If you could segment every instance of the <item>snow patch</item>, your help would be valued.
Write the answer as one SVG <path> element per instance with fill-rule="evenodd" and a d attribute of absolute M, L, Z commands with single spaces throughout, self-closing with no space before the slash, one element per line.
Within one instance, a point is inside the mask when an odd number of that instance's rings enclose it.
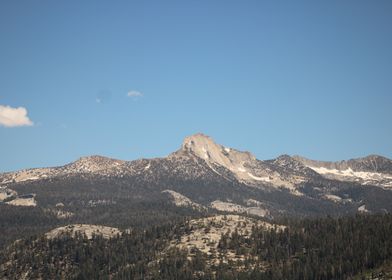
<path fill-rule="evenodd" d="M 326 167 L 317 167 L 307 166 L 312 169 L 321 175 L 324 175 L 325 177 L 339 180 L 344 181 L 352 181 L 360 183 L 364 185 L 374 185 L 384 187 L 388 189 L 392 186 L 392 175 L 374 172 L 354 171 L 350 168 L 343 170 L 324 168 Z"/>
<path fill-rule="evenodd" d="M 204 147 L 202 147 L 202 151 L 204 152 L 204 159 L 208 159 L 209 157 L 207 149 Z"/>
<path fill-rule="evenodd" d="M 248 175 L 253 179 L 259 181 L 269 182 L 271 181 L 269 177 L 270 176 L 263 177 L 259 177 L 255 176 L 252 174 L 248 172 Z"/>

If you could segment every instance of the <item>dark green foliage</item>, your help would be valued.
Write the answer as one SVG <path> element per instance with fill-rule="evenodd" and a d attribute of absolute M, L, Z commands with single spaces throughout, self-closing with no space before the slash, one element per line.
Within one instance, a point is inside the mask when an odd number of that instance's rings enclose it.
<path fill-rule="evenodd" d="M 21 238 L 45 232 L 61 224 L 57 218 L 52 214 L 44 212 L 41 208 L 29 207 L 17 207 L 4 204 L 0 206 L 0 251 L 4 245 Z"/>
<path fill-rule="evenodd" d="M 199 217 L 204 214 L 191 209 L 175 207 L 166 197 L 162 195 L 161 190 L 147 184 L 137 185 L 137 180 L 128 178 L 108 178 L 100 176 L 85 175 L 79 176 L 49 179 L 36 182 L 22 182 L 11 187 L 20 193 L 35 193 L 38 207 L 15 207 L 0 202 L 0 250 L 6 245 L 20 238 L 27 237 L 33 234 L 43 233 L 55 227 L 76 223 L 97 224 L 116 227 L 121 229 L 134 228 L 147 228 L 153 225 L 162 225 L 174 221 L 181 221 L 186 217 Z M 60 219 L 55 216 L 54 212 L 59 209 L 75 214 L 70 218 Z M 56 207 L 57 202 L 65 205 L 60 208 Z"/>
<path fill-rule="evenodd" d="M 266 230 L 260 228 L 254 229 L 250 239 L 244 242 L 240 236 L 233 234 L 231 238 L 224 238 L 225 242 L 221 242 L 219 249 L 224 250 L 223 243 L 227 244 L 226 248 L 236 248 L 247 245 L 251 247 L 250 254 L 256 267 L 261 264 L 267 268 L 265 273 L 260 274 L 268 279 L 347 279 L 364 270 L 371 269 L 381 265 L 387 260 L 392 260 L 392 215 L 362 216 L 335 219 L 331 218 L 325 218 L 313 220 L 305 220 L 290 224 L 284 231 Z M 263 278 L 252 278 L 243 279 L 265 279 Z"/>
<path fill-rule="evenodd" d="M 190 229 L 186 223 L 170 223 L 163 226 L 154 226 L 147 230 L 135 230 L 108 240 L 96 235 L 90 240 L 81 235 L 74 237 L 65 235 L 60 238 L 50 240 L 34 237 L 16 242 L 3 251 L 0 260 L 0 278 L 18 279 L 24 273 L 28 272 L 29 278 L 59 279 L 236 279 L 349 279 L 360 273 L 380 266 L 387 261 L 392 262 L 392 215 L 375 215 L 373 216 L 358 216 L 335 219 L 331 218 L 291 221 L 284 230 L 267 230 L 254 227 L 249 238 L 243 238 L 235 229 L 230 233 L 223 234 L 216 253 L 223 255 L 230 250 L 234 250 L 237 254 L 246 256 L 245 260 L 214 263 L 209 262 L 208 256 L 195 249 L 191 256 L 185 251 L 169 247 L 169 241 L 177 239 Z"/>

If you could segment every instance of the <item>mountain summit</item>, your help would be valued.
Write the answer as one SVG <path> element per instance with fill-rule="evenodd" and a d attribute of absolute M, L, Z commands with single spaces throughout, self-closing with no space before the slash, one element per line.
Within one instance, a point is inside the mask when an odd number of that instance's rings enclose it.
<path fill-rule="evenodd" d="M 201 158 L 215 162 L 222 165 L 229 165 L 229 161 L 228 159 L 231 155 L 235 161 L 251 161 L 256 159 L 251 153 L 247 152 L 241 152 L 221 145 L 214 142 L 214 140 L 210 137 L 201 133 L 186 137 L 183 142 L 182 147 L 183 150 L 192 152 Z"/>
<path fill-rule="evenodd" d="M 243 152 L 223 146 L 214 142 L 212 138 L 200 133 L 185 138 L 182 145 L 182 150 L 191 153 L 204 160 L 212 169 L 215 166 L 221 166 L 229 170 L 240 180 L 248 180 L 253 181 L 258 179 L 255 174 L 251 174 L 251 167 L 258 163 L 254 155 L 248 152 Z"/>

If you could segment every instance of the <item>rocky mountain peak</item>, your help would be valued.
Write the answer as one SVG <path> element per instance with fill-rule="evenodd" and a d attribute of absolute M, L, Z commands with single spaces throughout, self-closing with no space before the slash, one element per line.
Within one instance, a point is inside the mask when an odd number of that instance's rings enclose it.
<path fill-rule="evenodd" d="M 229 169 L 233 165 L 242 165 L 243 163 L 256 160 L 256 159 L 251 153 L 239 151 L 234 149 L 223 146 L 214 142 L 214 140 L 210 137 L 201 133 L 199 133 L 194 135 L 186 137 L 183 142 L 182 146 L 182 150 L 193 154 L 201 158 L 210 163 L 214 163 L 225 167 Z"/>
<path fill-rule="evenodd" d="M 182 144 L 182 149 L 186 151 L 190 151 L 201 157 L 205 158 L 205 151 L 221 149 L 221 147 L 218 143 L 217 145 L 212 138 L 206 135 L 201 133 L 197 133 L 197 134 L 192 135 L 185 138 Z"/>
<path fill-rule="evenodd" d="M 125 162 L 121 160 L 113 159 L 107 157 L 96 155 L 92 155 L 94 156 L 90 156 L 82 157 L 70 164 L 65 166 L 67 170 L 68 169 L 75 169 L 75 171 L 87 171 L 92 172 L 96 171 L 110 168 L 118 166 L 124 164 Z"/>
<path fill-rule="evenodd" d="M 365 157 L 356 159 L 350 160 L 347 162 L 351 165 L 353 169 L 356 169 L 362 171 L 371 171 L 376 172 L 387 173 L 391 174 L 392 172 L 392 160 L 388 159 L 388 158 L 377 155 L 370 155 Z"/>
<path fill-rule="evenodd" d="M 273 163 L 282 167 L 286 167 L 294 169 L 297 169 L 305 167 L 301 162 L 290 156 L 286 154 L 282 155 L 281 155 L 274 160 L 273 159 Z"/>
<path fill-rule="evenodd" d="M 265 182 L 267 177 L 264 171 L 260 169 L 260 161 L 258 161 L 254 155 L 249 152 L 241 151 L 218 144 L 210 137 L 203 134 L 199 133 L 194 135 L 186 137 L 183 142 L 182 147 L 179 151 L 174 154 L 175 156 L 186 155 L 195 156 L 203 160 L 216 172 L 216 167 L 219 166 L 231 171 L 234 176 L 241 181 L 252 182 Z M 263 174 L 263 177 L 258 177 L 257 174 Z"/>
<path fill-rule="evenodd" d="M 284 162 L 288 162 L 289 163 L 296 159 L 294 159 L 290 156 L 286 154 L 284 154 L 279 156 L 275 159 L 278 161 Z"/>

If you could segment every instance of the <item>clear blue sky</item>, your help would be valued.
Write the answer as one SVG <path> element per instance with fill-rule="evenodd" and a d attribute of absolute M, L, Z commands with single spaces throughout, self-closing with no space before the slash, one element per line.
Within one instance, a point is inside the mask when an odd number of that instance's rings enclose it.
<path fill-rule="evenodd" d="M 0 105 L 10 111 L 23 106 L 34 125 L 9 127 L 0 125 L 0 172 L 32 167 L 63 165 L 85 155 L 98 154 L 127 160 L 164 156 L 179 148 L 184 137 L 197 132 L 208 134 L 221 144 L 253 152 L 259 159 L 269 159 L 284 153 L 301 155 L 315 159 L 338 160 L 376 154 L 392 157 L 392 0 L 367 1 L 232 1 L 228 0 L 184 1 L 62 1 L 43 0 L 30 1 L 0 0 Z"/>

